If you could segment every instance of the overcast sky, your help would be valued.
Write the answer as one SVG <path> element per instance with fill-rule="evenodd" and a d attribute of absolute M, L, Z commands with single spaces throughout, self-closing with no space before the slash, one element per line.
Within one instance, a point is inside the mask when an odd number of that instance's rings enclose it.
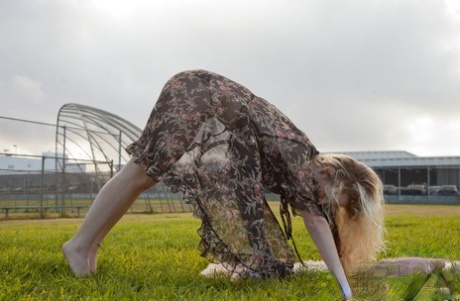
<path fill-rule="evenodd" d="M 460 156 L 460 1 L 424 0 L 120 0 L 0 0 L 0 116 L 55 123 L 60 107 L 67 103 L 85 104 L 117 114 L 142 128 L 145 123 L 163 85 L 172 75 L 183 70 L 201 68 L 222 74 L 248 87 L 257 95 L 270 101 L 291 118 L 311 139 L 320 151 L 406 150 L 420 156 Z M 39 154 L 52 148 L 54 136 L 41 134 L 43 127 L 35 126 L 35 130 L 16 122 L 0 120 L 0 152 L 4 150 Z"/>

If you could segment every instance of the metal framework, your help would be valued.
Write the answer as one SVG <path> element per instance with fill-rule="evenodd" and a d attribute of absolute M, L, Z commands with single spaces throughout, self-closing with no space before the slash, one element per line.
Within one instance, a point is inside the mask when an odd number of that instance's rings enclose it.
<path fill-rule="evenodd" d="M 21 155 L 9 153 L 0 153 L 0 177 L 0 199 L 14 200 L 15 205 L 26 202 L 26 206 L 30 206 L 29 201 L 37 199 L 36 208 L 40 208 L 42 213 L 45 206 L 56 208 L 61 212 L 72 210 L 73 206 L 88 205 L 87 200 L 94 201 L 94 196 L 102 187 L 130 158 L 124 149 L 139 138 L 142 131 L 136 126 L 120 117 L 109 112 L 81 104 L 70 103 L 62 106 L 59 110 L 55 124 L 32 121 L 0 116 L 0 119 L 4 119 L 52 127 L 55 132 L 55 153 L 47 152 L 39 156 Z M 182 193 L 172 193 L 167 185 L 161 182 L 143 192 L 130 208 L 131 212 L 153 213 L 158 212 L 188 212 L 192 210 L 191 206 L 185 203 Z"/>
<path fill-rule="evenodd" d="M 141 133 L 141 129 L 120 117 L 109 112 L 81 104 L 70 103 L 62 106 L 58 113 L 56 131 L 56 154 L 66 159 L 59 161 L 60 169 L 65 171 L 66 165 L 71 164 L 70 158 L 75 158 L 89 160 L 93 161 L 94 171 L 99 175 L 110 170 L 114 167 L 117 172 L 128 160 L 128 155 L 123 151 L 126 146 L 138 139 Z M 100 161 L 106 162 L 108 164 L 102 167 Z"/>

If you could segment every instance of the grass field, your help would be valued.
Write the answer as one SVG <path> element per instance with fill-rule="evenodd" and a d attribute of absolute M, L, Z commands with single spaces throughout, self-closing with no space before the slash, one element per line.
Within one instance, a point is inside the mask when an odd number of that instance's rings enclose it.
<path fill-rule="evenodd" d="M 200 237 L 195 233 L 201 223 L 189 213 L 146 215 L 127 214 L 103 243 L 99 257 L 98 271 L 94 276 L 79 278 L 72 276 L 60 251 L 61 245 L 74 234 L 82 219 L 22 220 L 0 221 L 0 300 L 197 300 L 340 300 L 340 293 L 333 277 L 326 272 L 304 272 L 283 280 L 248 280 L 235 282 L 223 277 L 209 279 L 198 275 L 209 263 L 200 256 L 197 246 Z M 460 206 L 387 205 L 386 219 L 388 248 L 383 257 L 419 256 L 447 258 L 460 261 Z M 399 278 L 360 277 L 355 286 L 356 300 L 404 300 L 410 287 L 417 283 L 418 275 Z M 448 287 L 456 297 L 436 289 L 441 286 L 439 277 L 432 280 L 414 300 L 460 300 L 460 274 L 453 272 L 445 274 Z M 294 235 L 300 252 L 304 260 L 320 260 L 319 255 L 304 228 L 300 218 L 294 218 Z"/>

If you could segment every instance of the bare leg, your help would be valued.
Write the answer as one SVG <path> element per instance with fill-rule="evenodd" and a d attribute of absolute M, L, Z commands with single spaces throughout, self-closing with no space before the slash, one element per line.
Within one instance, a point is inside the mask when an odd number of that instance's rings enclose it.
<path fill-rule="evenodd" d="M 80 276 L 87 275 L 95 268 L 96 262 L 97 246 L 124 214 L 141 193 L 155 184 L 152 178 L 148 177 L 143 169 L 131 160 L 127 164 L 124 168 L 109 181 L 101 190 L 93 203 L 80 228 L 72 239 L 65 243 L 62 250 L 69 264 L 71 270 L 75 275 Z"/>
<path fill-rule="evenodd" d="M 130 201 L 126 201 L 122 206 L 117 213 L 117 215 L 112 218 L 104 227 L 99 233 L 94 242 L 91 248 L 89 255 L 89 262 L 90 272 L 95 272 L 97 265 L 97 255 L 100 245 L 106 236 L 115 225 L 128 210 L 137 196 L 145 190 L 151 187 L 155 184 L 152 179 L 152 184 L 147 183 L 148 187 L 147 187 L 138 193 L 134 200 Z M 151 178 L 146 181 L 150 182 Z"/>
<path fill-rule="evenodd" d="M 120 209 L 117 216 L 114 216 L 110 223 L 106 224 L 102 230 L 100 231 L 93 244 L 90 251 L 89 256 L 89 268 L 91 273 L 96 271 L 97 263 L 97 254 L 101 243 L 106 236 L 115 225 L 127 211 L 130 207 L 132 203 L 133 202 L 126 202 L 125 207 Z"/>

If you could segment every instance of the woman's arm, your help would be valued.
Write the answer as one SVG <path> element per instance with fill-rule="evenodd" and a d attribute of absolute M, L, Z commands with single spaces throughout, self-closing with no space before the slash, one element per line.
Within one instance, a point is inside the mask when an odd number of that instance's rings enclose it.
<path fill-rule="evenodd" d="M 302 214 L 305 226 L 329 270 L 336 278 L 341 288 L 342 294 L 345 299 L 352 297 L 351 289 L 340 261 L 333 237 L 329 225 L 324 217 L 312 214 L 304 211 Z"/>

